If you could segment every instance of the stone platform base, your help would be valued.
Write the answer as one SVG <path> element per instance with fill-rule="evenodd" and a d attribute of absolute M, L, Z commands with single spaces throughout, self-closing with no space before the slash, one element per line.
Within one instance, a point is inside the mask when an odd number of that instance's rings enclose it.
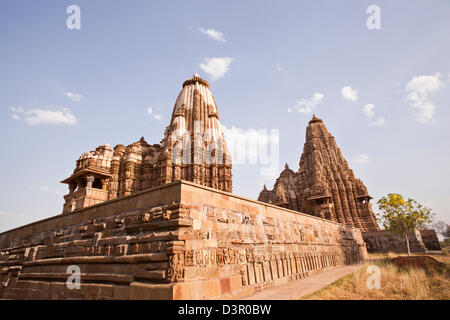
<path fill-rule="evenodd" d="M 36 222 L 0 234 L 0 298 L 6 299 L 237 299 L 261 290 L 301 278 L 324 269 L 355 263 L 368 257 L 360 230 L 329 221 L 184 181 L 178 182 L 146 190 L 135 194 Z M 79 276 L 80 289 L 69 289 L 66 282 Z"/>
<path fill-rule="evenodd" d="M 382 231 L 363 232 L 362 234 L 363 238 L 366 243 L 368 252 L 371 253 L 386 253 L 388 252 L 403 253 L 407 252 L 407 245 L 404 238 L 381 230 Z M 430 250 L 440 250 L 441 248 L 435 230 L 416 230 L 415 232 L 411 232 L 408 236 L 411 252 L 420 253 Z"/>

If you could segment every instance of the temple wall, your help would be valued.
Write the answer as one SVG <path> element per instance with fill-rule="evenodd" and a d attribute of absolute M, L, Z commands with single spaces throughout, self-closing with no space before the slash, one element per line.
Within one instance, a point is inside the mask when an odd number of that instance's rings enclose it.
<path fill-rule="evenodd" d="M 182 201 L 189 209 L 189 215 L 193 223 L 193 237 L 185 240 L 185 250 L 184 255 L 189 257 L 189 263 L 184 264 L 184 282 L 179 285 L 181 290 L 175 292 L 175 297 L 180 299 L 227 298 L 236 298 L 248 295 L 263 289 L 305 277 L 315 272 L 336 266 L 358 262 L 367 257 L 366 249 L 359 229 L 347 227 L 341 224 L 264 203 L 201 187 L 202 192 L 198 192 L 199 187 L 192 184 L 182 184 Z"/>
<path fill-rule="evenodd" d="M 82 208 L 100 203 L 108 200 L 108 192 L 105 190 L 94 188 L 86 187 L 64 196 L 65 202 L 63 208 L 63 213 L 67 213 L 72 211 L 72 199 L 75 200 L 73 204 L 74 208 Z"/>
<path fill-rule="evenodd" d="M 362 234 L 363 238 L 366 243 L 368 253 L 385 253 L 390 252 L 403 253 L 407 252 L 407 245 L 405 240 L 402 236 L 394 235 L 386 231 L 380 230 L 382 231 L 364 232 Z M 434 230 L 417 230 L 408 234 L 411 252 L 425 252 L 428 250 L 440 250 L 440 247 L 438 239 Z"/>
<path fill-rule="evenodd" d="M 237 196 L 210 188 L 183 181 L 143 191 L 124 197 L 43 220 L 21 227 L 0 234 L 0 298 L 5 299 L 184 299 L 239 298 L 263 289 L 307 276 L 315 272 L 335 266 L 354 263 L 366 258 L 367 252 L 359 229 L 346 227 L 340 224 Z M 81 269 L 81 289 L 67 289 L 66 282 L 70 275 L 67 268 L 74 265 Z"/>
<path fill-rule="evenodd" d="M 424 230 L 420 230 L 420 233 L 424 244 L 428 251 L 429 250 L 440 250 L 441 246 L 435 230 L 433 229 L 422 229 Z"/>

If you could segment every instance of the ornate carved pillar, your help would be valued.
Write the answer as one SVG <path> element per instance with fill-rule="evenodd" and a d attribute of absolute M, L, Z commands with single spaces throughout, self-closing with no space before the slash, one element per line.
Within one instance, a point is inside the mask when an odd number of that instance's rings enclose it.
<path fill-rule="evenodd" d="M 71 193 L 75 192 L 76 188 L 77 188 L 77 184 L 75 183 L 69 183 L 69 193 Z"/>
<path fill-rule="evenodd" d="M 74 211 L 76 208 L 76 202 L 74 198 L 71 199 L 70 208 L 70 212 Z"/>
<path fill-rule="evenodd" d="M 85 177 L 86 184 L 86 188 L 92 188 L 93 183 L 95 179 L 96 178 L 92 175 L 89 175 Z"/>

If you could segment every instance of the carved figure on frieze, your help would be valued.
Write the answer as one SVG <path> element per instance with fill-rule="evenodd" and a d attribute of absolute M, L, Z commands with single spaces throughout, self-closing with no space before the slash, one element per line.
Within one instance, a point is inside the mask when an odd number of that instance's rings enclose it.
<path fill-rule="evenodd" d="M 229 249 L 224 249 L 225 255 L 224 253 L 225 258 L 225 260 L 224 258 L 226 264 L 230 264 L 234 263 L 234 250 L 231 248 L 227 248 Z"/>
<path fill-rule="evenodd" d="M 250 216 L 243 214 L 243 224 L 253 224 L 252 218 Z"/>
<path fill-rule="evenodd" d="M 241 249 L 240 251 L 239 249 L 239 260 L 240 264 L 245 264 L 247 261 L 246 251 Z"/>
<path fill-rule="evenodd" d="M 223 249 L 220 249 L 220 248 L 216 250 L 217 265 L 220 266 L 222 266 L 224 264 L 224 260 Z"/>
<path fill-rule="evenodd" d="M 148 223 L 150 221 L 151 217 L 152 216 L 148 213 L 144 214 L 141 217 L 141 221 L 144 223 Z"/>
<path fill-rule="evenodd" d="M 243 266 L 241 266 L 240 272 L 242 280 L 242 286 L 246 286 L 248 285 L 247 276 L 247 269 L 245 265 Z"/>
<path fill-rule="evenodd" d="M 216 252 L 216 250 L 207 250 L 206 252 L 208 253 L 209 261 L 210 264 L 213 265 L 218 265 L 218 260 Z"/>
<path fill-rule="evenodd" d="M 174 167 L 174 181 L 181 180 L 182 176 L 181 178 L 181 167 L 177 165 L 177 166 Z"/>
<path fill-rule="evenodd" d="M 193 266 L 194 264 L 194 250 L 190 249 L 185 251 L 185 265 L 188 266 Z"/>
<path fill-rule="evenodd" d="M 249 262 L 254 262 L 254 256 L 253 249 L 251 248 L 246 248 L 246 260 Z"/>
<path fill-rule="evenodd" d="M 169 266 L 167 271 L 167 275 L 168 279 L 172 282 L 176 282 L 184 277 L 184 270 L 183 261 L 181 257 L 181 254 L 177 253 L 175 254 L 169 255 Z"/>
<path fill-rule="evenodd" d="M 203 251 L 201 250 L 196 250 L 195 253 L 195 264 L 198 265 L 204 265 L 204 261 L 203 256 L 204 258 Z"/>

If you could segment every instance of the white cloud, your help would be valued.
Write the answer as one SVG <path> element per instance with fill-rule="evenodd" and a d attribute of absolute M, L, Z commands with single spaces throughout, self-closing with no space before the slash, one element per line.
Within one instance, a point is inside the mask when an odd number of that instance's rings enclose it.
<path fill-rule="evenodd" d="M 16 113 L 25 113 L 24 109 L 21 107 L 16 107 L 18 108 L 14 107 L 10 107 L 10 110 Z"/>
<path fill-rule="evenodd" d="M 312 97 L 308 100 L 304 99 L 297 101 L 296 102 L 294 109 L 299 113 L 310 114 L 317 105 L 321 103 L 324 97 L 324 94 L 320 93 L 314 93 Z M 288 108 L 288 112 L 290 112 L 289 110 Z"/>
<path fill-rule="evenodd" d="M 210 37 L 211 39 L 222 42 L 226 42 L 226 39 L 224 39 L 223 34 L 223 33 L 218 31 L 214 29 L 209 29 L 199 28 L 199 32 L 200 31 Z"/>
<path fill-rule="evenodd" d="M 366 104 L 364 108 L 364 112 L 369 119 L 373 117 L 374 113 L 374 108 L 376 107 L 372 104 Z"/>
<path fill-rule="evenodd" d="M 369 126 L 383 126 L 385 123 L 385 119 L 381 117 L 377 118 L 376 120 L 372 120 L 373 117 L 375 113 L 374 108 L 375 110 L 375 105 L 371 104 L 367 104 L 366 106 L 365 104 L 363 111 L 369 121 Z"/>
<path fill-rule="evenodd" d="M 201 64 L 200 63 L 200 68 L 210 76 L 213 81 L 218 79 L 224 76 L 227 71 L 229 71 L 229 67 L 231 63 L 234 59 L 230 57 L 223 57 L 219 58 L 217 57 L 215 58 L 205 58 Z"/>
<path fill-rule="evenodd" d="M 383 126 L 385 123 L 385 119 L 381 117 L 377 118 L 376 120 L 372 121 L 369 122 L 369 126 Z"/>
<path fill-rule="evenodd" d="M 364 164 L 368 163 L 369 159 L 369 156 L 365 154 L 361 154 L 357 156 L 353 161 L 356 163 L 360 164 Z"/>
<path fill-rule="evenodd" d="M 26 115 L 25 122 L 30 125 L 50 124 L 55 125 L 60 125 L 62 124 L 67 125 L 71 125 L 75 124 L 77 120 L 72 112 L 67 108 L 63 108 L 60 110 L 53 110 L 37 108 L 26 110 L 20 107 L 16 108 L 11 106 L 11 109 L 19 119 L 19 117 L 17 115 L 18 113 Z"/>
<path fill-rule="evenodd" d="M 147 110 L 147 114 L 154 119 L 158 121 L 161 121 L 162 117 L 162 115 L 160 114 L 155 114 L 152 108 L 153 107 L 148 107 Z"/>
<path fill-rule="evenodd" d="M 78 94 L 67 91 L 66 93 L 65 91 L 65 95 L 70 99 L 73 101 L 77 102 L 82 101 L 80 100 L 84 97 L 83 96 L 82 94 Z"/>
<path fill-rule="evenodd" d="M 20 120 L 20 117 L 18 115 L 14 114 L 13 113 L 12 118 L 15 120 Z"/>
<path fill-rule="evenodd" d="M 358 90 L 355 90 L 350 87 L 350 86 L 346 86 L 341 89 L 341 95 L 344 99 L 352 101 L 356 101 L 358 98 L 357 93 L 358 95 Z"/>
<path fill-rule="evenodd" d="M 49 191 L 49 188 L 45 186 L 42 186 L 38 188 L 40 191 L 47 192 Z"/>
<path fill-rule="evenodd" d="M 429 122 L 433 119 L 434 111 L 436 107 L 434 103 L 429 100 L 429 96 L 434 93 L 438 91 L 443 85 L 443 84 L 440 78 L 442 74 L 437 73 L 433 75 L 428 75 L 416 76 L 411 79 L 405 86 L 404 90 L 407 95 L 405 100 L 409 101 L 411 107 L 417 109 L 416 118 L 418 122 L 424 124 Z"/>
<path fill-rule="evenodd" d="M 63 196 L 64 194 L 63 192 L 57 189 L 50 189 L 49 187 L 45 186 L 40 186 L 38 189 L 38 190 L 46 193 L 55 194 L 59 196 Z"/>
<path fill-rule="evenodd" d="M 276 65 L 276 69 L 278 72 L 282 72 L 285 70 L 281 67 L 280 63 L 277 63 Z"/>

